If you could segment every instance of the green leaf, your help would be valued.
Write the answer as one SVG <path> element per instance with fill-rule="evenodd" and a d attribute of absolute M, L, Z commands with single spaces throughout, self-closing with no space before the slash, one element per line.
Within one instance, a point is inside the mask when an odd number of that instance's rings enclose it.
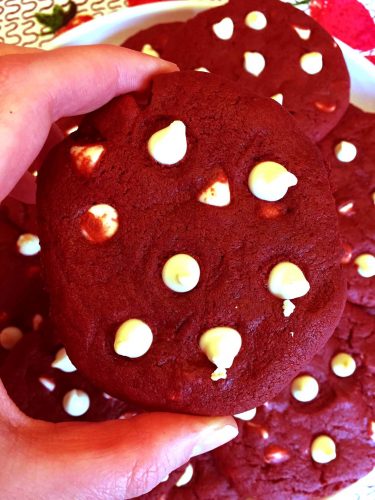
<path fill-rule="evenodd" d="M 50 33 L 54 33 L 67 24 L 70 20 L 74 18 L 77 12 L 77 5 L 72 1 L 69 2 L 68 10 L 64 11 L 60 5 L 55 5 L 52 10 L 52 13 L 49 14 L 40 12 L 35 14 L 35 17 L 39 23 L 48 28 L 50 30 L 44 34 Z"/>

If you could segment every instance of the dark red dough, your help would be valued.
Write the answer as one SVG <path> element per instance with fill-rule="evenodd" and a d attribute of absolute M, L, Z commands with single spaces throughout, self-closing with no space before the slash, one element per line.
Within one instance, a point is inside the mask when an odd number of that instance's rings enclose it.
<path fill-rule="evenodd" d="M 18 237 L 35 226 L 35 216 L 27 219 L 18 210 L 20 204 L 16 201 L 15 208 L 19 225 L 8 218 L 9 213 L 2 204 L 0 208 L 0 332 L 4 328 L 10 326 L 18 327 L 24 332 L 30 331 L 38 325 L 34 319 L 36 315 L 46 316 L 48 308 L 48 300 L 43 288 L 40 266 L 40 255 L 26 256 L 20 254 L 17 248 Z M 0 361 L 7 355 L 8 351 L 0 347 Z"/>
<path fill-rule="evenodd" d="M 210 71 L 230 78 L 244 85 L 246 89 L 263 96 L 270 97 L 281 92 L 285 96 L 283 105 L 296 119 L 301 129 L 314 141 L 320 140 L 335 126 L 346 110 L 349 102 L 349 75 L 341 52 L 330 35 L 314 20 L 299 10 L 278 0 L 235 0 L 224 6 L 208 10 L 183 24 L 170 38 L 163 52 L 163 57 L 176 63 L 183 70 L 205 67 Z M 304 53 L 313 51 L 322 52 L 324 65 L 321 72 L 315 75 L 307 75 L 300 67 L 300 58 Z M 262 53 L 266 61 L 266 67 L 258 77 L 248 74 L 243 67 L 243 54 L 247 51 Z M 226 17 L 230 17 L 234 23 L 234 33 L 229 41 L 218 40 L 211 27 Z M 263 12 L 268 20 L 266 28 L 259 31 L 248 28 L 245 24 L 245 18 L 248 13 L 255 10 Z M 305 41 L 299 38 L 292 25 L 311 29 L 310 39 Z"/>
<path fill-rule="evenodd" d="M 155 50 L 159 53 L 160 57 L 163 57 L 165 47 L 168 41 L 182 24 L 181 22 L 175 22 L 173 23 L 167 23 L 159 24 L 138 32 L 123 42 L 121 46 L 134 50 L 141 51 L 145 44 L 150 44 L 154 50 Z"/>
<path fill-rule="evenodd" d="M 345 250 L 344 265 L 348 281 L 348 298 L 351 302 L 369 307 L 375 307 L 375 277 L 365 278 L 359 275 L 354 261 L 357 256 L 364 253 L 375 255 L 375 205 L 371 194 L 375 192 L 375 114 L 363 112 L 351 104 L 344 117 L 331 133 L 319 144 L 320 149 L 326 162 L 329 166 L 332 188 L 336 202 L 338 208 L 348 202 L 354 202 L 353 209 L 345 215 L 339 213 L 339 225 Z M 357 147 L 357 155 L 352 162 L 346 163 L 338 161 L 334 153 L 335 145 L 343 140 L 349 141 Z"/>
<path fill-rule="evenodd" d="M 136 497 L 137 499 L 141 500 L 145 499 L 150 500 L 160 500 L 164 499 L 169 498 L 169 494 L 184 471 L 186 466 L 182 466 L 182 467 L 170 473 L 165 481 L 163 481 L 157 486 L 149 492 L 143 495 Z"/>
<path fill-rule="evenodd" d="M 262 403 L 278 393 L 298 369 L 306 363 L 329 337 L 338 321 L 344 301 L 345 287 L 339 263 L 341 254 L 335 209 L 326 172 L 318 151 L 299 131 L 295 123 L 277 103 L 239 91 L 236 85 L 217 76 L 196 72 L 182 72 L 155 77 L 149 104 L 140 109 L 132 96 L 121 97 L 87 118 L 74 142 L 69 137 L 52 152 L 39 176 L 38 205 L 44 264 L 52 303 L 52 318 L 74 363 L 97 385 L 117 397 L 136 401 L 142 406 L 201 414 L 226 414 L 237 413 Z M 246 185 L 253 164 L 266 159 L 278 160 L 299 177 L 298 185 L 276 204 L 256 200 Z M 209 328 L 222 325 L 234 326 L 242 335 L 242 347 L 226 379 L 214 383 L 210 377 L 215 367 L 199 348 L 198 338 Z M 282 300 L 271 295 L 266 286 L 270 268 L 282 260 L 291 260 L 301 267 L 310 283 L 312 291 L 296 301 L 296 311 L 288 320 L 282 314 Z M 177 166 L 168 167 L 157 164 L 147 152 L 147 141 L 151 134 L 177 118 L 187 125 L 188 152 Z M 188 252 L 198 260 L 201 270 L 200 282 L 193 291 L 183 294 L 172 292 L 162 283 L 161 270 L 166 260 L 174 253 Z M 153 344 L 144 356 L 132 360 L 115 354 L 113 347 L 115 331 L 128 318 L 139 318 L 146 322 L 155 334 Z M 80 232 L 81 217 L 90 206 L 97 203 L 109 203 L 119 212 L 119 229 L 112 239 L 101 244 L 92 244 Z M 69 158 L 72 144 L 97 141 L 99 137 L 106 150 L 90 178 L 79 173 Z M 232 201 L 228 207 L 212 207 L 196 201 L 201 190 L 223 170 L 229 179 Z M 267 212 L 273 207 L 279 215 L 269 219 Z"/>
<path fill-rule="evenodd" d="M 357 481 L 371 471 L 375 465 L 375 444 L 371 436 L 371 421 L 375 419 L 374 396 L 374 387 L 369 391 L 368 380 L 374 381 L 375 319 L 356 306 L 348 304 L 338 327 L 326 346 L 302 372 L 313 376 L 319 381 L 320 391 L 318 397 L 310 403 L 300 403 L 291 396 L 289 385 L 275 399 L 258 409 L 255 418 L 249 422 L 239 422 L 240 434 L 233 442 L 218 449 L 214 454 L 222 472 L 226 474 L 242 499 L 250 497 L 255 500 L 288 500 L 292 498 L 297 500 L 326 497 Z M 314 463 L 310 456 L 310 446 L 313 438 L 320 434 L 327 434 L 333 438 L 336 444 L 336 459 L 325 465 Z M 346 352 L 354 357 L 357 367 L 353 376 L 340 378 L 332 373 L 330 366 L 331 358 L 339 352 Z"/>
<path fill-rule="evenodd" d="M 105 397 L 102 391 L 96 388 L 78 372 L 66 373 L 51 366 L 57 352 L 61 346 L 53 342 L 51 334 L 45 335 L 35 332 L 25 336 L 13 349 L 0 369 L 0 377 L 9 395 L 21 410 L 30 417 L 52 422 L 73 421 L 79 420 L 88 421 L 96 421 L 116 419 L 123 415 L 127 419 L 141 411 L 132 404 L 109 397 Z M 62 403 L 64 395 L 73 388 L 85 391 L 90 396 L 90 406 L 87 412 L 79 417 L 74 417 L 66 413 Z M 39 377 L 46 377 L 54 381 L 56 386 L 52 392 L 47 389 L 39 382 Z"/>
<path fill-rule="evenodd" d="M 137 498 L 151 500 L 158 500 L 162 499 L 167 500 L 239 500 L 239 497 L 235 489 L 231 487 L 228 481 L 221 472 L 217 468 L 215 459 L 211 452 L 194 458 L 190 462 L 193 467 L 193 475 L 190 481 L 186 485 L 176 486 L 176 484 L 184 472 L 187 464 L 171 474 L 167 481 L 161 483 L 149 493 Z"/>
<path fill-rule="evenodd" d="M 214 458 L 211 453 L 207 453 L 192 460 L 193 470 L 193 476 L 190 482 L 183 486 L 178 487 L 174 486 L 167 497 L 168 500 L 212 500 L 216 499 L 225 500 L 238 500 L 239 498 L 235 489 L 231 487 L 229 482 L 225 477 L 218 469 Z"/>
<path fill-rule="evenodd" d="M 36 204 L 32 205 L 23 203 L 8 196 L 1 204 L 1 211 L 5 216 L 9 222 L 16 226 L 21 230 L 28 233 L 37 234 Z"/>

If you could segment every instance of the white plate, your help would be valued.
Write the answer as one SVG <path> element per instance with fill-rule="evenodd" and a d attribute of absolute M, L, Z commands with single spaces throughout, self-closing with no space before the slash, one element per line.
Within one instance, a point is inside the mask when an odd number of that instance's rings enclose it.
<path fill-rule="evenodd" d="M 101 43 L 120 44 L 127 38 L 140 30 L 162 22 L 184 21 L 204 10 L 225 4 L 225 0 L 184 0 L 153 3 L 129 8 L 125 8 L 103 17 L 97 18 L 64 33 L 48 44 L 49 49 L 73 45 L 81 45 Z M 344 43 L 338 41 L 348 66 L 351 78 L 351 102 L 365 110 L 375 112 L 375 66 Z"/>

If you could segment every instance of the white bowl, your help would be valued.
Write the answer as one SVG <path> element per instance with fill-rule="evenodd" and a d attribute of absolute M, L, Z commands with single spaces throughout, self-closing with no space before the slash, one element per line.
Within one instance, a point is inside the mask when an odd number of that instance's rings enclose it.
<path fill-rule="evenodd" d="M 184 0 L 180 1 L 170 1 L 153 3 L 119 10 L 106 16 L 96 18 L 64 33 L 48 44 L 49 49 L 73 45 L 82 45 L 102 43 L 107 43 L 119 45 L 126 39 L 138 31 L 159 23 L 165 22 L 184 21 L 207 9 L 223 5 L 227 1 L 219 0 Z M 337 41 L 343 52 L 351 77 L 351 102 L 364 110 L 375 112 L 375 66 L 344 43 Z"/>

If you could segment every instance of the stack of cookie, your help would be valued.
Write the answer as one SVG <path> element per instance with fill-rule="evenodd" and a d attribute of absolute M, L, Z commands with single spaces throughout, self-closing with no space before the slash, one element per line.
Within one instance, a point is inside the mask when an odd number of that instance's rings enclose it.
<path fill-rule="evenodd" d="M 144 498 L 187 499 L 305 499 L 331 496 L 366 475 L 375 466 L 375 316 L 375 222 L 375 116 L 349 105 L 349 76 L 342 54 L 333 39 L 314 21 L 291 6 L 275 0 L 238 0 L 200 14 L 188 22 L 158 25 L 132 36 L 123 46 L 177 62 L 182 72 L 156 77 L 145 94 L 122 96 L 84 118 L 78 129 L 53 150 L 38 177 L 38 229 L 24 225 L 33 218 L 15 204 L 3 207 L 5 262 L 15 262 L 2 277 L 2 285 L 12 291 L 13 302 L 1 303 L 2 379 L 15 403 L 28 415 L 52 421 L 128 418 L 144 410 L 167 410 L 209 415 L 233 414 L 241 431 L 233 442 L 193 460 L 174 473 Z M 50 301 L 50 320 L 41 284 L 28 269 L 39 267 L 37 231 L 41 239 L 44 273 Z"/>

